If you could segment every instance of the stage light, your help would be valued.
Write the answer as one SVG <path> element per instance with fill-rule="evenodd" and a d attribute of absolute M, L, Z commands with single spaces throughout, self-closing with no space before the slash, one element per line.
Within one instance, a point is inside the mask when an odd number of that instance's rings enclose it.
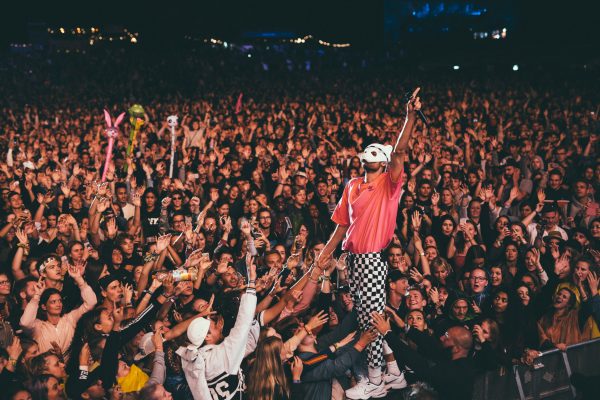
<path fill-rule="evenodd" d="M 248 54 L 248 58 L 251 58 L 253 56 L 250 54 Z"/>
<path fill-rule="evenodd" d="M 454 65 L 453 68 L 453 70 L 459 70 L 460 68 L 460 66 L 458 65 Z"/>
<path fill-rule="evenodd" d="M 513 65 L 512 69 L 513 71 L 517 71 L 519 70 L 519 66 L 516 64 L 514 65 Z"/>
<path fill-rule="evenodd" d="M 134 44 L 137 43 L 137 39 L 135 37 L 131 37 L 130 42 Z"/>
<path fill-rule="evenodd" d="M 223 46 L 224 48 L 228 48 L 228 43 L 227 42 L 223 42 Z"/>

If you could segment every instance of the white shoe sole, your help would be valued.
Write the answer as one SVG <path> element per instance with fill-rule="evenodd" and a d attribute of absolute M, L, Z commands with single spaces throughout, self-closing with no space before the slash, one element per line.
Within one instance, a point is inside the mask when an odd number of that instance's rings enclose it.
<path fill-rule="evenodd" d="M 386 391 L 387 390 L 393 390 L 402 389 L 406 387 L 407 387 L 407 385 L 406 381 L 402 381 L 404 382 L 395 383 L 391 383 L 385 384 Z"/>
<path fill-rule="evenodd" d="M 374 395 L 365 395 L 368 397 L 361 397 L 363 396 L 357 397 L 351 397 L 346 394 L 346 398 L 350 400 L 366 400 L 374 398 L 382 398 L 386 396 L 387 396 L 387 387 L 385 393 Z"/>

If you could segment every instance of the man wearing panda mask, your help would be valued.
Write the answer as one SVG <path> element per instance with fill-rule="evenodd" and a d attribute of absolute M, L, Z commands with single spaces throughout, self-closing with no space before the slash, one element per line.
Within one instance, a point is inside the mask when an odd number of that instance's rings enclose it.
<path fill-rule="evenodd" d="M 385 305 L 385 284 L 387 272 L 387 265 L 382 253 L 391 240 L 395 229 L 398 207 L 402 184 L 401 177 L 404 167 L 405 153 L 408 149 L 408 142 L 415 126 L 416 115 L 421 106 L 417 87 L 407 104 L 407 118 L 394 146 L 379 144 L 369 144 L 360 156 L 365 175 L 349 181 L 331 219 L 337 224 L 333 234 L 316 260 L 317 266 L 323 267 L 328 263 L 332 253 L 343 238 L 342 249 L 349 252 L 347 260 L 350 274 L 350 285 L 360 328 L 364 331 L 371 328 L 371 312 L 383 313 Z M 386 384 L 382 378 L 381 368 L 383 364 L 383 339 L 381 336 L 368 347 L 368 380 L 364 379 L 357 385 L 345 392 L 348 399 L 364 399 L 384 397 L 387 393 Z"/>

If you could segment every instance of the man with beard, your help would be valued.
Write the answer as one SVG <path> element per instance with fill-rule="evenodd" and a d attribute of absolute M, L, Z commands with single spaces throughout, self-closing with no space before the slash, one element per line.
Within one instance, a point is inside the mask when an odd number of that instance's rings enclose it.
<path fill-rule="evenodd" d="M 532 191 L 533 184 L 531 180 L 523 177 L 521 174 L 521 166 L 513 157 L 508 157 L 504 166 L 504 172 L 502 176 L 501 184 L 498 190 L 498 196 L 499 202 L 507 208 L 511 209 L 511 215 L 518 215 L 518 207 L 521 201 L 530 195 Z"/>
<path fill-rule="evenodd" d="M 360 157 L 365 173 L 365 177 L 358 177 L 349 181 L 331 219 L 337 224 L 332 236 L 316 261 L 317 266 L 324 267 L 340 241 L 344 239 L 342 249 L 349 252 L 348 259 L 351 291 L 354 297 L 354 306 L 357 312 L 360 329 L 364 331 L 370 330 L 371 312 L 382 313 L 385 307 L 385 284 L 388 264 L 381 253 L 391 241 L 394 231 L 402 184 L 401 180 L 408 143 L 415 125 L 416 115 L 421 106 L 417 88 L 407 104 L 407 119 L 394 147 L 375 143 L 368 145 Z M 363 399 L 384 397 L 387 393 L 381 371 L 383 363 L 383 338 L 380 336 L 368 346 L 368 380 L 360 380 L 359 384 L 345 392 L 349 399 Z"/>

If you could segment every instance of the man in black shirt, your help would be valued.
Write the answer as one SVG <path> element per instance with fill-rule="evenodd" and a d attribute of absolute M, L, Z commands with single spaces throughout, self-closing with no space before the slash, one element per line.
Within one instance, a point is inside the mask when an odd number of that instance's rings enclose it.
<path fill-rule="evenodd" d="M 442 346 L 449 354 L 449 360 L 438 361 L 434 366 L 430 367 L 430 361 L 404 343 L 392 332 L 389 320 L 382 315 L 373 312 L 373 325 L 379 332 L 385 336 L 385 340 L 393 351 L 396 358 L 400 360 L 426 381 L 431 383 L 438 392 L 441 398 L 450 400 L 454 399 L 458 400 L 471 399 L 473 383 L 476 376 L 476 368 L 473 361 L 469 354 L 473 344 L 472 334 L 466 328 L 457 326 L 449 328 L 447 332 L 441 337 Z"/>

